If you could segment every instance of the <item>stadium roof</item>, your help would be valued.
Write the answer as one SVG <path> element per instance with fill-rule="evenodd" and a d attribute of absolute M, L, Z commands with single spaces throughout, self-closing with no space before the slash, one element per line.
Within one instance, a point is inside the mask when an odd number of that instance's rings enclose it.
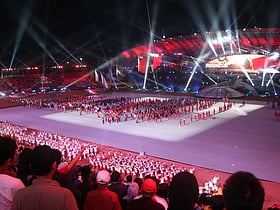
<path fill-rule="evenodd" d="M 122 55 L 126 58 L 131 58 L 141 56 L 147 56 L 148 53 L 169 56 L 179 55 L 184 56 L 186 60 L 195 59 L 207 61 L 220 56 L 238 54 L 261 54 L 269 56 L 280 52 L 280 28 L 255 28 L 253 29 L 232 30 L 213 32 L 207 32 L 200 34 L 195 33 L 191 35 L 167 38 L 167 39 L 154 40 L 151 45 L 149 43 L 132 48 L 122 52 Z"/>

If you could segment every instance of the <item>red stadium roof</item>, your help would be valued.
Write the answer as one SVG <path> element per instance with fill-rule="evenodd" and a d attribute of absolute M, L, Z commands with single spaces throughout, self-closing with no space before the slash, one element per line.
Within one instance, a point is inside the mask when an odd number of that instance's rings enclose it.
<path fill-rule="evenodd" d="M 233 30 L 214 32 L 207 32 L 200 34 L 195 34 L 184 36 L 170 38 L 158 40 L 154 40 L 149 51 L 149 43 L 124 51 L 122 54 L 125 58 L 131 58 L 141 56 L 146 56 L 148 52 L 163 55 L 171 55 L 180 54 L 184 56 L 197 58 L 202 57 L 203 60 L 209 60 L 222 55 L 249 53 L 262 54 L 268 54 L 280 51 L 280 28 L 255 28 L 253 29 Z"/>

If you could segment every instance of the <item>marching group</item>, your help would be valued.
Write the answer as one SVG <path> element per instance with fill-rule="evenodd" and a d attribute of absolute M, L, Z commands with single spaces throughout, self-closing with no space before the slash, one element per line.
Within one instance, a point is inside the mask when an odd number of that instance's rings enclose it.
<path fill-rule="evenodd" d="M 115 122 L 118 123 L 122 121 L 135 120 L 136 124 L 144 121 L 151 122 L 162 122 L 163 120 L 178 119 L 180 126 L 202 119 L 208 118 L 211 116 L 230 109 L 232 107 L 232 103 L 224 100 L 224 104 L 217 107 L 212 107 L 219 102 L 219 100 L 205 99 L 198 99 L 190 97 L 162 98 L 153 98 L 145 97 L 131 98 L 127 97 L 111 98 L 97 98 L 93 96 L 74 96 L 66 99 L 29 101 L 26 99 L 21 102 L 25 105 L 23 106 L 46 108 L 67 112 L 71 112 L 75 111 L 81 115 L 85 113 L 96 115 L 104 125 L 105 122 L 110 124 Z"/>

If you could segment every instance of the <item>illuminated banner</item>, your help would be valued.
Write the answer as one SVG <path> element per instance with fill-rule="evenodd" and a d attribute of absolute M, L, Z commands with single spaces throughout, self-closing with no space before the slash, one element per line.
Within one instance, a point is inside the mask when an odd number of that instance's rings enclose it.
<path fill-rule="evenodd" d="M 152 64 L 148 67 L 153 67 L 151 68 L 155 69 L 159 66 L 161 65 L 162 61 L 162 56 L 157 56 L 159 57 L 152 57 L 150 58 L 150 62 L 152 62 Z M 145 57 L 143 58 L 139 58 L 139 64 L 138 71 L 142 73 L 145 73 L 147 64 L 147 58 Z"/>
<path fill-rule="evenodd" d="M 210 69 L 209 70 L 213 69 L 217 70 L 221 69 L 236 72 L 247 70 L 245 71 L 249 72 L 253 72 L 261 70 L 265 68 L 271 67 L 275 67 L 279 66 L 279 58 L 275 59 L 273 59 L 264 55 L 248 54 L 244 54 L 242 55 L 233 55 L 220 57 L 213 60 L 209 61 L 205 64 L 206 69 Z"/>
<path fill-rule="evenodd" d="M 147 62 L 147 58 L 140 58 L 138 69 L 139 72 L 141 73 L 145 73 L 146 69 Z"/>

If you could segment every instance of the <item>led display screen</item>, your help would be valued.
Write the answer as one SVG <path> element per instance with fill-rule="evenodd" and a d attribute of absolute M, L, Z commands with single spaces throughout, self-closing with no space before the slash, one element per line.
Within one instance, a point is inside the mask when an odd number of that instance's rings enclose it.
<path fill-rule="evenodd" d="M 246 71 L 250 73 L 254 73 L 258 71 L 261 71 L 266 68 L 275 68 L 279 67 L 279 58 L 272 57 L 268 57 L 264 55 L 250 54 L 242 54 L 238 55 L 233 55 L 220 57 L 207 62 L 204 67 L 208 70 L 223 71 L 225 70 L 235 72 Z"/>

